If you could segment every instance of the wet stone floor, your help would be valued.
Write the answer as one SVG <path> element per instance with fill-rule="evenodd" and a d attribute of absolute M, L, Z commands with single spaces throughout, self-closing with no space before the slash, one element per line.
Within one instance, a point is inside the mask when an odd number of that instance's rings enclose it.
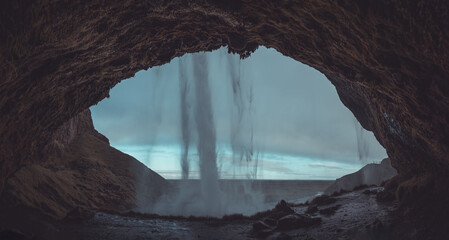
<path fill-rule="evenodd" d="M 166 218 L 148 217 L 140 215 L 120 215 L 100 212 L 96 212 L 93 218 L 82 222 L 64 221 L 41 223 L 37 233 L 26 234 L 34 239 L 118 239 L 122 240 L 149 239 L 283 239 L 388 239 L 389 226 L 391 225 L 391 215 L 397 207 L 395 202 L 379 203 L 376 199 L 376 192 L 383 190 L 378 186 L 351 192 L 315 203 L 313 201 L 308 205 L 290 206 L 289 211 L 293 210 L 287 218 L 295 219 L 299 216 L 306 220 L 314 220 L 310 226 L 301 225 L 287 226 L 281 224 L 282 218 L 274 221 L 266 215 L 256 219 L 206 219 Z M 262 231 L 256 225 L 258 224 L 263 227 Z"/>

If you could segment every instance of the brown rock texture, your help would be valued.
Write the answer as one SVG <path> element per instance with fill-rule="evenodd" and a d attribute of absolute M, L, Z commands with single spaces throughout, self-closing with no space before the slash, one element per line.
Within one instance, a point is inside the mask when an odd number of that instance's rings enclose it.
<path fill-rule="evenodd" d="M 167 187 L 168 183 L 160 176 L 132 157 L 121 152 L 109 146 L 108 139 L 94 130 L 89 108 L 62 125 L 54 134 L 51 142 L 46 148 L 48 157 L 40 162 L 23 166 L 10 176 L 3 195 L 2 204 L 18 206 L 24 206 L 39 209 L 46 214 L 56 218 L 63 218 L 69 212 L 77 208 L 95 209 L 110 211 L 120 211 L 129 210 L 141 205 L 154 203 Z"/>
<path fill-rule="evenodd" d="M 32 164 L 41 165 L 46 153 L 45 148 L 59 126 L 107 96 L 110 88 L 122 80 L 130 77 L 139 70 L 166 63 L 174 58 L 190 52 L 208 51 L 227 45 L 230 51 L 246 57 L 260 45 L 274 48 L 285 55 L 309 65 L 324 73 L 335 86 L 343 103 L 353 112 L 364 128 L 371 130 L 386 149 L 393 165 L 404 179 L 425 179 L 426 184 L 436 182 L 442 185 L 449 181 L 449 66 L 449 2 L 437 0 L 398 1 L 376 0 L 359 1 L 333 0 L 290 1 L 286 0 L 233 0 L 229 1 L 207 0 L 189 1 L 113 0 L 107 1 L 95 0 L 87 2 L 46 0 L 0 1 L 0 135 L 0 190 L 20 166 Z M 430 194 L 449 200 L 449 190 L 443 189 Z M 413 180 L 400 189 L 406 190 L 418 181 Z"/>

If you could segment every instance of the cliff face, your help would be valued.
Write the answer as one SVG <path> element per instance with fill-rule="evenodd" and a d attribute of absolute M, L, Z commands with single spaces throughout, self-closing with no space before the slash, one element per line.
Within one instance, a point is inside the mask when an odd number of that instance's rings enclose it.
<path fill-rule="evenodd" d="M 324 73 L 335 86 L 343 103 L 353 112 L 364 128 L 371 130 L 386 149 L 393 165 L 406 182 L 401 186 L 405 193 L 418 184 L 449 181 L 449 95 L 449 2 L 436 0 L 402 1 L 351 1 L 347 0 L 279 1 L 258 0 L 206 1 L 96 0 L 82 3 L 77 1 L 18 1 L 0 2 L 0 77 L 0 163 L 1 167 L 0 190 L 8 179 L 21 165 L 39 164 L 45 156 L 45 148 L 58 127 L 71 118 L 107 96 L 110 88 L 122 80 L 130 77 L 139 70 L 169 62 L 173 58 L 190 52 L 209 51 L 224 46 L 244 57 L 261 45 L 274 48 L 285 55 L 309 65 Z M 449 199 L 449 194 L 436 191 L 434 195 Z"/>
<path fill-rule="evenodd" d="M 77 207 L 90 209 L 111 210 L 118 211 L 131 209 L 143 204 L 147 207 L 157 199 L 167 187 L 168 183 L 160 176 L 132 157 L 121 152 L 109 146 L 108 139 L 94 129 L 89 108 L 62 125 L 54 134 L 52 140 L 45 149 L 47 157 L 39 162 L 26 165 L 22 167 L 10 176 L 6 185 L 2 198 L 2 205 L 24 206 L 33 208 L 55 218 L 64 218 L 68 212 Z"/>
<path fill-rule="evenodd" d="M 397 172 L 391 165 L 390 159 L 386 158 L 379 164 L 374 163 L 368 164 L 356 172 L 346 175 L 340 178 L 336 179 L 336 181 L 324 191 L 324 194 L 329 195 L 340 192 L 341 190 L 348 191 L 352 191 L 356 187 L 363 185 L 369 186 L 374 185 L 380 186 L 384 182 L 388 180 L 397 175 Z"/>
<path fill-rule="evenodd" d="M 91 116 L 91 113 L 89 109 L 87 109 L 66 122 L 55 131 L 50 141 L 46 147 L 44 147 L 45 155 L 46 156 L 61 154 L 68 145 L 73 142 L 75 138 L 83 134 L 88 134 L 93 136 L 104 142 L 109 145 L 109 141 L 106 137 L 95 130 Z"/>

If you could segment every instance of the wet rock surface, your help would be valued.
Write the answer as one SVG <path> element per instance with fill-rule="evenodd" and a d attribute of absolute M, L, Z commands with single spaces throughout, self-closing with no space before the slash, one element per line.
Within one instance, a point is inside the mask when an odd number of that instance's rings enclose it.
<path fill-rule="evenodd" d="M 253 224 L 253 233 L 258 237 L 262 237 L 271 235 L 277 231 L 297 229 L 301 228 L 305 228 L 317 225 L 321 223 L 321 219 L 317 217 L 311 217 L 307 215 L 302 214 L 298 214 L 282 199 L 275 207 L 274 209 L 269 211 L 268 217 L 266 217 L 259 221 Z M 287 237 L 288 235 L 277 236 L 280 237 Z"/>
<path fill-rule="evenodd" d="M 277 225 L 277 229 L 282 230 L 290 230 L 309 227 L 316 225 L 319 225 L 321 222 L 321 218 L 314 218 L 303 215 L 297 214 L 293 214 L 285 216 L 279 219 Z"/>
<path fill-rule="evenodd" d="M 349 239 L 391 239 L 391 232 L 392 216 L 397 208 L 397 203 L 393 202 L 379 204 L 376 200 L 374 195 L 367 195 L 361 190 L 336 196 L 337 202 L 324 207 L 326 208 L 341 205 L 332 216 L 327 216 L 317 213 L 313 216 L 305 214 L 307 207 L 306 205 L 290 208 L 295 212 L 276 221 L 276 225 L 267 222 L 268 217 L 260 217 L 256 220 L 251 217 L 240 217 L 217 219 L 209 218 L 160 217 L 141 214 L 117 214 L 98 212 L 91 218 L 83 221 L 55 221 L 48 218 L 30 214 L 30 210 L 23 213 L 24 219 L 16 219 L 10 216 L 0 216 L 0 224 L 4 224 L 9 229 L 17 229 L 27 235 L 31 235 L 45 239 L 87 239 L 182 239 L 256 239 L 260 238 L 267 239 Z"/>
<path fill-rule="evenodd" d="M 253 229 L 257 232 L 263 231 L 271 229 L 270 225 L 273 225 L 273 222 L 269 222 L 272 224 L 268 225 L 265 221 L 259 221 L 253 224 Z M 276 219 L 274 223 L 277 224 L 277 223 Z"/>
<path fill-rule="evenodd" d="M 326 216 L 330 216 L 334 214 L 335 214 L 335 212 L 342 206 L 340 205 L 334 205 L 336 206 L 321 209 L 319 210 L 319 214 Z"/>
<path fill-rule="evenodd" d="M 77 207 L 68 212 L 64 219 L 65 221 L 69 221 L 80 222 L 85 221 L 91 219 L 95 216 L 95 214 L 94 212 L 87 209 L 79 208 L 81 207 Z"/>
<path fill-rule="evenodd" d="M 336 202 L 338 200 L 334 197 L 331 197 L 327 195 L 322 195 L 313 199 L 309 204 L 309 205 L 313 205 L 320 206 L 332 204 Z"/>
<path fill-rule="evenodd" d="M 395 196 L 393 192 L 385 190 L 383 190 L 376 193 L 376 200 L 380 202 L 389 202 L 395 200 Z M 371 194 L 371 192 L 368 192 L 368 194 Z"/>
<path fill-rule="evenodd" d="M 306 211 L 304 212 L 308 214 L 313 214 L 319 211 L 318 206 L 316 205 L 309 205 Z"/>

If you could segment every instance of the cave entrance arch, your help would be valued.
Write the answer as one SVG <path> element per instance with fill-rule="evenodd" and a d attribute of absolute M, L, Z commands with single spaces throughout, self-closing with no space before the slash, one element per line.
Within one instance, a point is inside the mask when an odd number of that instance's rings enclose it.
<path fill-rule="evenodd" d="M 446 76 L 447 68 L 443 67 L 449 56 L 437 46 L 446 43 L 444 14 L 426 15 L 426 11 L 415 12 L 411 2 L 399 7 L 397 3 L 351 3 L 344 1 L 318 1 L 298 3 L 261 1 L 257 2 L 234 1 L 221 3 L 215 1 L 197 2 L 184 2 L 178 1 L 167 3 L 137 2 L 126 5 L 113 2 L 103 5 L 93 2 L 86 5 L 71 3 L 63 8 L 53 2 L 45 6 L 50 17 L 45 19 L 42 7 L 39 13 L 23 19 L 22 13 L 34 11 L 34 5 L 3 3 L 2 27 L 6 32 L 2 37 L 4 65 L 0 68 L 5 80 L 2 89 L 2 156 L 1 187 L 17 167 L 45 156 L 44 148 L 55 130 L 64 122 L 107 96 L 109 90 L 119 81 L 130 77 L 139 70 L 165 63 L 185 53 L 212 50 L 228 44 L 230 51 L 246 57 L 260 45 L 274 48 L 283 54 L 319 70 L 335 85 L 342 101 L 355 115 L 365 129 L 373 131 L 380 143 L 386 148 L 394 166 L 405 176 L 428 170 L 443 176 L 448 172 L 448 163 L 441 153 L 448 152 L 447 131 L 436 126 L 446 126 L 449 119 L 425 117 L 433 113 L 446 113 L 448 108 Z M 383 9 L 405 9 L 399 14 L 384 15 Z M 431 22 L 441 30 L 426 34 L 427 27 Z M 415 94 L 421 89 L 437 94 Z M 42 28 L 34 28 L 34 23 L 41 23 Z M 429 2 L 422 8 L 433 8 Z M 444 3 L 439 9 L 448 9 Z M 67 13 L 81 10 L 75 15 Z M 427 21 L 415 21 L 416 17 Z M 429 75 L 434 81 L 426 81 Z M 430 163 L 421 159 L 433 159 Z M 415 31 L 407 30 L 411 25 Z"/>
<path fill-rule="evenodd" d="M 414 2 L 352 2 L 343 1 L 314 1 L 293 3 L 289 1 L 230 1 L 223 3 L 216 1 L 187 2 L 179 1 L 162 2 L 138 1 L 100 3 L 96 1 L 85 3 L 72 2 L 62 6 L 56 2 L 2 2 L 0 28 L 5 33 L 0 36 L 2 45 L 0 73 L 2 77 L 0 108 L 0 130 L 3 136 L 0 143 L 1 167 L 0 188 L 3 192 L 7 179 L 22 166 L 42 160 L 46 153 L 45 147 L 58 127 L 71 118 L 107 96 L 110 88 L 123 79 L 129 78 L 139 70 L 165 63 L 173 58 L 189 52 L 208 51 L 227 45 L 234 52 L 246 56 L 260 45 L 274 48 L 285 55 L 309 65 L 323 73 L 336 87 L 342 102 L 353 112 L 364 128 L 373 131 L 380 143 L 384 146 L 403 179 L 416 178 L 402 187 L 409 190 L 418 183 L 431 187 L 436 182 L 447 182 L 449 163 L 445 154 L 449 151 L 448 135 L 449 89 L 447 64 L 449 60 L 448 45 L 448 3 L 423 2 L 417 6 Z M 427 195 L 431 199 L 448 199 L 448 195 L 430 187 L 424 187 L 430 191 Z"/>
<path fill-rule="evenodd" d="M 111 141 L 111 146 L 133 156 L 154 171 L 169 179 L 200 179 L 201 162 L 198 158 L 197 148 L 198 144 L 196 108 L 208 106 L 195 102 L 199 94 L 195 84 L 205 84 L 211 97 L 210 101 L 214 138 L 216 157 L 213 161 L 217 168 L 223 195 L 222 210 L 227 214 L 239 213 L 247 215 L 270 209 L 281 199 L 288 201 L 304 201 L 325 190 L 331 181 L 358 170 L 368 163 L 379 162 L 386 157 L 386 153 L 371 133 L 367 133 L 340 101 L 334 88 L 320 72 L 282 55 L 274 50 L 261 47 L 248 58 L 240 60 L 238 55 L 232 55 L 224 48 L 208 53 L 188 54 L 162 66 L 139 72 L 136 76 L 121 83 L 111 90 L 110 97 L 91 108 L 95 127 Z M 183 202 L 183 207 L 172 206 L 167 210 L 160 202 L 142 201 L 139 211 L 154 212 L 166 215 L 192 214 L 201 216 L 213 214 L 212 209 L 198 208 L 201 198 L 193 201 L 199 193 L 191 193 L 183 189 L 184 196 L 177 196 L 161 202 Z M 288 188 L 294 182 L 278 180 L 302 180 L 294 184 L 305 189 L 297 189 L 296 194 L 276 190 L 274 185 L 267 185 L 261 180 L 275 180 L 279 188 Z M 235 193 L 238 187 L 245 188 L 251 199 L 257 195 L 259 199 L 246 206 L 244 202 L 239 203 Z M 344 191 L 363 184 L 374 184 L 367 174 L 364 182 L 345 183 Z M 144 188 L 151 188 L 151 184 L 136 179 L 136 195 Z M 187 185 L 186 189 L 192 189 L 200 185 L 190 182 L 171 181 L 174 186 Z M 250 180 L 257 184 L 257 191 L 251 188 L 249 181 L 230 182 L 225 180 Z M 207 72 L 206 76 L 196 71 L 198 67 Z M 196 62 L 200 54 L 206 61 L 200 63 Z M 184 200 L 186 194 L 193 194 Z"/>
<path fill-rule="evenodd" d="M 249 58 L 240 61 L 236 55 L 229 55 L 225 47 L 205 54 L 207 61 L 204 67 L 208 73 L 208 83 L 211 96 L 213 119 L 216 132 L 217 143 L 221 148 L 217 152 L 223 151 L 221 158 L 227 158 L 233 141 L 238 142 L 253 152 L 253 159 L 257 152 L 296 156 L 310 157 L 317 160 L 338 161 L 358 164 L 352 167 L 341 165 L 342 169 L 349 167 L 346 171 L 327 176 L 321 175 L 323 179 L 332 180 L 357 170 L 367 163 L 378 162 L 387 157 L 382 147 L 376 144 L 376 139 L 363 130 L 359 123 L 340 101 L 333 87 L 323 75 L 309 67 L 283 56 L 274 50 L 262 47 Z M 137 73 L 136 76 L 121 83 L 111 90 L 110 97 L 91 108 L 94 124 L 98 130 L 108 138 L 113 146 L 135 157 L 154 170 L 178 171 L 177 176 L 170 176 L 175 172 L 160 172 L 165 178 L 180 178 L 179 158 L 182 141 L 182 109 L 181 103 L 185 105 L 189 137 L 195 138 L 195 121 L 193 117 L 195 89 L 193 69 L 194 64 L 193 53 L 176 59 L 165 65 Z M 288 176 L 292 179 L 309 179 L 298 166 L 297 177 Z M 152 151 L 164 153 L 171 150 L 169 159 L 164 155 L 153 156 Z M 269 174 L 266 178 L 282 179 L 287 176 Z M 156 164 L 166 162 L 172 168 L 166 169 Z M 190 139 L 190 147 L 195 148 L 195 139 Z M 227 172 L 222 178 L 232 178 L 231 173 Z M 192 178 L 199 178 L 197 168 Z M 243 161 L 245 157 L 241 152 L 238 157 Z M 248 178 L 244 174 L 236 178 Z M 263 176 L 255 176 L 251 173 L 252 178 L 259 178 Z M 152 145 L 161 148 L 153 149 Z M 181 86 L 181 80 L 186 82 Z"/>

